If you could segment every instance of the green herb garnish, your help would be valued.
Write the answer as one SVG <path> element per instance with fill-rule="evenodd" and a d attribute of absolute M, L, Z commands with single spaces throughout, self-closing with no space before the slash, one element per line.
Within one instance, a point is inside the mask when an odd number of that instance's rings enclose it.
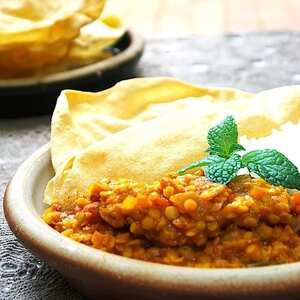
<path fill-rule="evenodd" d="M 242 156 L 236 152 L 245 151 L 245 148 L 238 143 L 238 130 L 236 122 L 232 116 L 228 116 L 220 123 L 210 129 L 207 136 L 209 147 L 207 151 L 209 155 L 204 159 L 195 162 L 178 171 L 181 175 L 187 171 L 196 168 L 202 167 L 207 178 L 213 182 L 224 184 L 228 183 L 236 176 L 238 171 L 242 168 L 247 168 L 250 173 L 254 173 L 273 185 L 278 186 L 295 189 L 300 189 L 300 174 L 298 169 L 286 156 L 274 149 L 267 149 L 251 151 Z"/>
<path fill-rule="evenodd" d="M 211 155 L 217 155 L 224 158 L 229 158 L 231 154 L 238 151 L 245 150 L 244 147 L 238 144 L 238 130 L 236 122 L 232 116 L 227 116 L 222 122 L 211 128 L 208 132 L 207 138 L 209 146 L 207 152 Z"/>

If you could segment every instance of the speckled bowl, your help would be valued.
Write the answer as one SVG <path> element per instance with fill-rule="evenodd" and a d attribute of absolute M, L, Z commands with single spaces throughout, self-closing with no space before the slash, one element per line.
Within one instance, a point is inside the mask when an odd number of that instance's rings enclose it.
<path fill-rule="evenodd" d="M 43 222 L 40 215 L 44 207 L 42 202 L 45 185 L 53 175 L 53 171 L 50 160 L 49 145 L 45 145 L 23 163 L 8 186 L 4 198 L 4 210 L 7 221 L 15 235 L 20 239 L 29 250 L 55 268 L 65 276 L 73 286 L 90 299 L 147 299 L 151 300 L 162 299 L 204 299 L 241 299 L 246 300 L 273 299 L 300 299 L 300 263 L 296 263 L 276 266 L 241 269 L 200 269 L 162 265 L 135 260 L 115 255 L 80 244 L 61 235 Z"/>

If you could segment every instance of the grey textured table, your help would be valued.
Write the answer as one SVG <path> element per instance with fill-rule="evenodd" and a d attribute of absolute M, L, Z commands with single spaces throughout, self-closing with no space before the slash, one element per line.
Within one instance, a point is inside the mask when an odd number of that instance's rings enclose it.
<path fill-rule="evenodd" d="M 255 91 L 290 84 L 300 84 L 300 33 L 261 33 L 259 34 L 222 36 L 213 38 L 196 37 L 172 39 L 152 39 L 147 42 L 145 53 L 136 70 L 135 76 L 173 76 L 190 82 L 204 85 L 231 86 L 250 91 Z M 78 300 L 83 298 L 67 284 L 65 280 L 54 270 L 45 263 L 39 260 L 29 253 L 16 239 L 10 231 L 5 221 L 1 205 L 0 217 L 0 299 L 6 300 L 67 299 Z M 49 140 L 49 125 L 50 117 L 39 117 L 38 118 L 11 120 L 0 120 L 0 195 L 4 193 L 5 186 L 19 165 L 26 157 Z"/>

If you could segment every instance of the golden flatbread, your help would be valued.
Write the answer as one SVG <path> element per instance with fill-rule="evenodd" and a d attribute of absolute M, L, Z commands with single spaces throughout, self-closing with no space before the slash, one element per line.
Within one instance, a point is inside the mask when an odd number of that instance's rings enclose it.
<path fill-rule="evenodd" d="M 106 47 L 112 45 L 125 32 L 125 27 L 120 19 L 115 16 L 107 16 L 99 19 L 106 0 L 8 0 L 10 1 L 0 1 L 0 77 L 4 78 L 15 77 L 22 77 L 52 73 L 89 63 L 109 57 L 109 53 L 103 51 Z"/>
<path fill-rule="evenodd" d="M 121 177 L 146 182 L 157 180 L 167 173 L 178 169 L 191 162 L 203 157 L 207 148 L 206 134 L 209 128 L 228 115 L 233 115 L 238 122 L 240 135 L 249 138 L 269 137 L 274 130 L 280 130 L 283 125 L 290 122 L 298 125 L 300 118 L 300 86 L 285 87 L 254 94 L 226 88 L 208 88 L 195 86 L 170 78 L 140 78 L 121 82 L 110 89 L 97 93 L 90 93 L 74 91 L 64 91 L 59 98 L 52 120 L 51 145 L 52 160 L 56 175 L 48 184 L 45 194 L 45 202 L 50 203 L 53 199 L 76 196 L 84 192 L 90 184 L 104 177 L 115 179 Z"/>

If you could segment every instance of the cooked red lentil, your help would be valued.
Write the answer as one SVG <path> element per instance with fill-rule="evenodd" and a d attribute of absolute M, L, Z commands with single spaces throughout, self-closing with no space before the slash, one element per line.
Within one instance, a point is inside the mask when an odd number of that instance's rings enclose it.
<path fill-rule="evenodd" d="M 261 179 L 255 179 L 248 176 L 239 176 L 227 186 L 209 182 L 203 175 L 202 170 L 181 176 L 171 174 L 152 184 L 138 183 L 127 179 L 111 180 L 104 179 L 90 186 L 86 196 L 70 201 L 57 200 L 44 212 L 43 219 L 57 231 L 70 238 L 84 244 L 120 255 L 137 259 L 167 264 L 196 267 L 243 267 L 269 265 L 300 261 L 300 238 L 298 234 L 300 227 L 300 193 L 290 195 L 285 188 L 272 186 Z"/>

